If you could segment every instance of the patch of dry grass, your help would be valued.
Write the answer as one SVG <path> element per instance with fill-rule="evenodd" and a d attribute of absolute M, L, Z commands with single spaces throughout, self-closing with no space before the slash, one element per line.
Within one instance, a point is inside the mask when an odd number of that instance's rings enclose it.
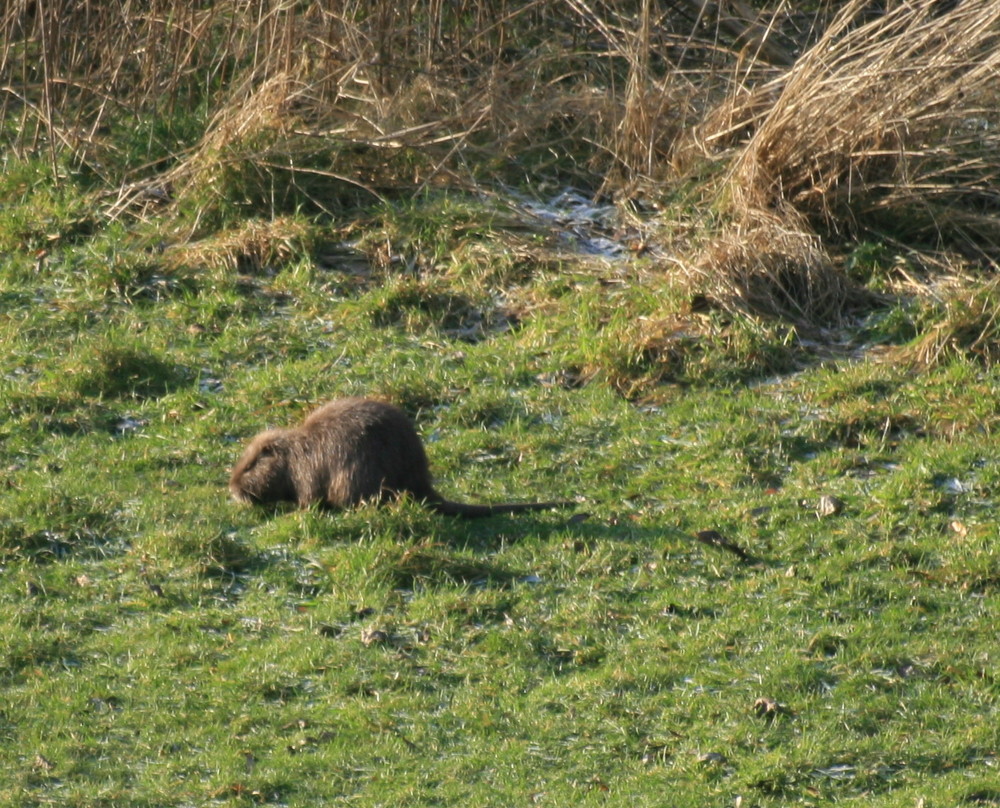
<path fill-rule="evenodd" d="M 861 293 L 833 263 L 819 238 L 793 210 L 786 209 L 782 214 L 762 209 L 749 210 L 714 237 L 690 265 L 685 265 L 684 270 L 692 287 L 708 298 L 709 302 L 731 312 L 782 319 L 803 327 L 836 324 L 851 305 L 859 300 Z"/>
<path fill-rule="evenodd" d="M 974 210 L 983 200 L 983 190 L 1000 168 L 995 160 L 997 131 L 997 75 L 1000 68 L 1000 7 L 988 0 L 965 2 L 945 12 L 932 0 L 898 5 L 867 23 L 861 21 L 867 3 L 857 0 L 846 5 L 817 43 L 804 54 L 786 74 L 755 92 L 729 100 L 730 116 L 753 132 L 733 160 L 729 186 L 735 208 L 769 206 L 784 202 L 823 221 L 834 232 L 876 210 L 908 207 L 918 199 L 932 201 L 945 198 Z M 706 143 L 726 135 L 727 131 L 702 132 Z M 949 220 L 936 222 L 942 237 L 947 235 Z"/>
<path fill-rule="evenodd" d="M 55 164 L 57 152 L 67 152 L 120 190 L 110 211 L 145 214 L 150 200 L 169 198 L 228 196 L 237 191 L 222 176 L 237 169 L 247 175 L 246 183 L 301 185 L 302 196 L 323 210 L 326 200 L 312 185 L 349 185 L 369 203 L 387 189 L 474 182 L 485 171 L 507 178 L 540 174 L 571 176 L 584 187 L 655 174 L 688 113 L 696 82 L 672 70 L 667 56 L 682 42 L 684 53 L 717 47 L 691 27 L 695 22 L 651 0 L 611 0 L 597 4 L 546 0 L 518 6 L 477 1 L 456 7 L 431 0 L 402 7 L 390 1 L 261 6 L 238 0 L 197 3 L 155 3 L 146 12 L 87 3 L 12 4 L 0 18 L 0 72 L 18 77 L 0 91 L 0 111 L 18 121 L 11 145 L 22 154 L 47 147 Z M 171 155 L 122 175 L 121 165 L 135 165 L 101 134 L 109 122 L 124 117 L 140 124 L 185 115 L 198 106 L 209 110 L 200 141 L 175 144 Z"/>
<path fill-rule="evenodd" d="M 279 217 L 269 220 L 250 219 L 234 229 L 222 231 L 199 241 L 185 242 L 169 248 L 165 253 L 167 266 L 204 266 L 227 271 L 254 274 L 275 268 L 311 251 L 314 238 L 313 230 L 301 220 L 290 217 Z"/>
<path fill-rule="evenodd" d="M 678 147 L 681 168 L 689 171 L 693 144 L 697 144 L 702 159 L 723 160 L 729 167 L 717 189 L 717 204 L 729 222 L 704 249 L 689 272 L 699 290 L 721 300 L 726 307 L 813 324 L 833 323 L 859 302 L 857 291 L 829 257 L 827 244 L 863 230 L 918 246 L 971 251 L 985 261 L 994 261 L 1000 232 L 1000 212 L 990 191 L 1000 170 L 997 75 L 1000 68 L 1000 7 L 988 0 L 973 0 L 946 10 L 932 0 L 896 4 L 873 18 L 865 1 L 845 3 L 819 40 L 780 77 L 756 86 L 737 86 Z"/>

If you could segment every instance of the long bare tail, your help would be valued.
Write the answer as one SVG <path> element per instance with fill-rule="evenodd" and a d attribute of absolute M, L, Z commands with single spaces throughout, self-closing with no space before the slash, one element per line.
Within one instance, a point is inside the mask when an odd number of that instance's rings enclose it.
<path fill-rule="evenodd" d="M 536 503 L 503 503 L 487 505 L 473 505 L 440 499 L 427 502 L 428 507 L 441 514 L 469 518 L 477 518 L 495 515 L 547 510 L 555 508 L 574 507 L 576 503 L 568 501 L 540 502 Z"/>

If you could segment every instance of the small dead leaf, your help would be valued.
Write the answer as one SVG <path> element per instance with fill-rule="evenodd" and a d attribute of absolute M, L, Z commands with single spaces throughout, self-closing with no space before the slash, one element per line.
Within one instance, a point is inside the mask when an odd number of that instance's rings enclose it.
<path fill-rule="evenodd" d="M 954 520 L 950 522 L 950 529 L 958 536 L 963 539 L 968 536 L 968 528 L 964 523 L 958 520 Z"/>
<path fill-rule="evenodd" d="M 88 587 L 92 585 L 92 580 L 85 574 L 80 574 L 75 578 L 75 582 L 78 587 L 84 588 Z"/>
<path fill-rule="evenodd" d="M 714 752 L 703 754 L 698 757 L 698 762 L 707 765 L 717 765 L 719 766 L 727 764 L 728 760 L 724 755 Z"/>
<path fill-rule="evenodd" d="M 55 764 L 40 753 L 37 753 L 33 762 L 34 768 L 45 771 L 51 771 L 55 768 Z"/>

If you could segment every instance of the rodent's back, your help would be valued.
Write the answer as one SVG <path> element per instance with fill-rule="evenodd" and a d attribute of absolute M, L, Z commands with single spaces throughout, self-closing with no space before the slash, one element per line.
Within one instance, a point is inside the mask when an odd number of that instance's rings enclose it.
<path fill-rule="evenodd" d="M 302 450 L 310 456 L 304 459 L 313 474 L 325 478 L 313 482 L 322 484 L 325 502 L 334 507 L 349 507 L 368 500 L 380 501 L 394 498 L 407 491 L 418 500 L 430 500 L 436 497 L 431 484 L 427 458 L 420 439 L 406 414 L 393 405 L 369 399 L 351 398 L 332 401 L 311 413 L 300 426 Z"/>

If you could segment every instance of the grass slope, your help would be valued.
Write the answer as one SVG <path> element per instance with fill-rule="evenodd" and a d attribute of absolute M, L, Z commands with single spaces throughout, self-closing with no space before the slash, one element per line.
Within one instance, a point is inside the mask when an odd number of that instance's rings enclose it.
<path fill-rule="evenodd" d="M 683 355 L 654 351 L 640 324 L 658 321 L 673 292 L 635 260 L 601 266 L 585 258 L 511 264 L 509 241 L 489 209 L 463 208 L 476 233 L 450 226 L 437 199 L 415 211 L 417 221 L 443 223 L 420 250 L 441 257 L 416 273 L 390 268 L 367 275 L 316 257 L 323 250 L 296 232 L 334 240 L 338 234 L 286 221 L 285 252 L 247 247 L 246 235 L 162 251 L 123 227 L 77 233 L 78 199 L 43 200 L 22 189 L 5 210 L 5 237 L 19 243 L 0 263 L 0 559 L 1 805 L 19 806 L 607 804 L 659 805 L 986 804 L 999 800 L 994 781 L 1000 719 L 993 662 L 1000 573 L 993 518 L 1000 467 L 991 439 L 998 420 L 996 375 L 960 357 L 918 375 L 877 360 L 810 364 L 794 375 L 746 384 L 732 368 L 752 366 L 753 345 L 780 345 L 710 314 L 704 342 Z M 246 438 L 264 426 L 293 422 L 316 403 L 341 394 L 378 394 L 402 403 L 417 419 L 443 492 L 472 501 L 578 497 L 585 521 L 556 513 L 458 523 L 411 504 L 341 514 L 243 509 L 226 500 L 226 474 Z M 694 536 L 715 530 L 755 557 L 751 564 Z M 50 245 L 44 262 L 33 260 L 31 217 Z M 620 395 L 642 390 L 640 405 Z"/>

